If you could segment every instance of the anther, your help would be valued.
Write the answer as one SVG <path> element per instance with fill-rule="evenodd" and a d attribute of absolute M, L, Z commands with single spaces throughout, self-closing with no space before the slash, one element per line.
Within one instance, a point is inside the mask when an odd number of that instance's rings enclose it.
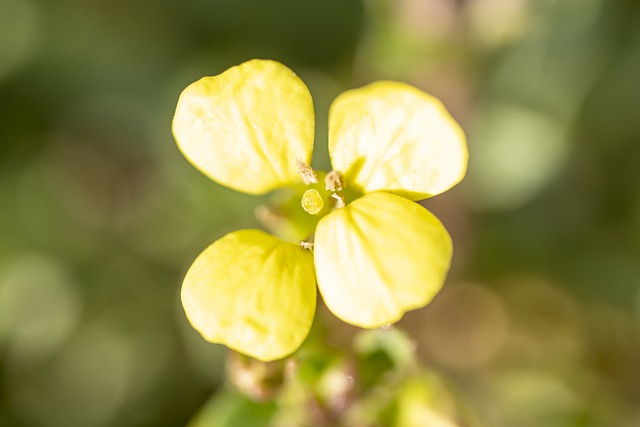
<path fill-rule="evenodd" d="M 340 191 L 346 186 L 344 177 L 339 171 L 331 170 L 325 177 L 325 182 L 326 190 L 333 192 Z"/>
<path fill-rule="evenodd" d="M 315 184 L 318 182 L 316 173 L 311 167 L 299 159 L 297 162 L 298 173 L 302 176 L 303 181 L 306 185 Z"/>
<path fill-rule="evenodd" d="M 300 245 L 303 249 L 308 250 L 313 250 L 314 248 L 314 243 L 304 241 L 300 241 Z"/>

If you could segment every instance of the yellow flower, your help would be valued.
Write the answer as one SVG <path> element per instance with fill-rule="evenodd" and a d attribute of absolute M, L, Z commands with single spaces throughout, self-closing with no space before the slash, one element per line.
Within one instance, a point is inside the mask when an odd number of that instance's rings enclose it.
<path fill-rule="evenodd" d="M 265 361 L 281 358 L 295 351 L 307 336 L 315 313 L 316 284 L 328 308 L 343 321 L 363 328 L 373 328 L 398 321 L 407 311 L 427 305 L 441 288 L 450 265 L 452 246 L 449 235 L 438 219 L 414 201 L 440 194 L 458 183 L 466 173 L 467 149 L 463 132 L 438 100 L 405 83 L 382 81 L 342 93 L 332 104 L 329 115 L 329 151 L 334 171 L 316 174 L 309 166 L 313 148 L 315 119 L 312 98 L 305 84 L 286 66 L 271 60 L 251 60 L 213 77 L 205 77 L 186 88 L 179 98 L 172 130 L 180 150 L 195 167 L 220 184 L 248 194 L 263 194 L 285 186 L 301 191 L 297 203 L 315 242 L 289 242 L 255 229 L 232 232 L 213 243 L 198 256 L 185 276 L 181 296 L 187 318 L 205 339 Z"/>

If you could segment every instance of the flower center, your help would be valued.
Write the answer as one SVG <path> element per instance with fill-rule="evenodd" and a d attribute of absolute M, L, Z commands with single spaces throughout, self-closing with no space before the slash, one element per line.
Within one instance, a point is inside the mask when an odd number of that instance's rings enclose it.
<path fill-rule="evenodd" d="M 301 199 L 301 205 L 305 212 L 311 215 L 318 216 L 324 216 L 334 209 L 344 207 L 344 197 L 341 192 L 345 186 L 345 181 L 343 175 L 337 171 L 331 171 L 327 173 L 323 171 L 313 171 L 310 166 L 299 164 L 299 169 L 305 183 L 309 188 L 306 189 Z"/>
<path fill-rule="evenodd" d="M 301 245 L 305 249 L 313 249 L 313 233 L 319 221 L 334 210 L 345 206 L 345 195 L 351 200 L 350 195 L 345 193 L 345 180 L 342 174 L 336 171 L 315 171 L 309 166 L 302 162 L 298 162 L 298 170 L 303 182 L 283 189 L 279 192 L 275 193 L 268 204 L 260 207 L 256 211 L 257 219 L 274 234 L 286 241 L 299 242 L 303 239 Z"/>

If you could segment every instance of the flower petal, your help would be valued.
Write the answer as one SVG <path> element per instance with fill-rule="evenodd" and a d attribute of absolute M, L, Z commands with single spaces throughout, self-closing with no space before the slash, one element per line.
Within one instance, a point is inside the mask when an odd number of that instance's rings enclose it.
<path fill-rule="evenodd" d="M 257 230 L 241 230 L 226 235 L 212 244 L 198 256 L 186 274 L 181 293 L 183 306 L 190 323 L 207 341 L 224 344 L 233 349 L 263 361 L 271 361 L 288 355 L 297 349 L 308 335 L 315 312 L 316 294 L 313 260 L 311 253 L 294 244 L 284 242 L 264 232 Z"/>
<path fill-rule="evenodd" d="M 342 93 L 332 104 L 329 116 L 329 148 L 333 169 L 343 173 L 349 185 L 354 185 L 363 193 L 382 191 L 392 192 L 414 200 L 420 200 L 443 192 L 460 182 L 466 171 L 468 154 L 465 137 L 460 127 L 437 99 L 407 84 L 387 81 L 382 81 Z"/>
<path fill-rule="evenodd" d="M 315 235 L 315 250 L 314 255 L 319 289 L 328 308 L 338 317 L 348 323 L 361 327 L 372 328 L 395 322 L 401 318 L 406 311 L 424 306 L 429 303 L 441 288 L 449 268 L 452 251 L 452 244 L 448 233 L 435 216 L 421 206 L 404 198 L 387 193 L 371 193 L 324 217 L 319 223 Z"/>
<path fill-rule="evenodd" d="M 313 148 L 314 130 L 314 114 L 312 98 L 303 81 L 284 65 L 270 60 L 251 60 L 228 70 L 217 76 L 203 78 L 187 87 L 180 96 L 173 121 L 173 134 L 181 151 L 190 162 L 210 178 L 230 188 L 252 194 L 262 194 L 277 188 L 300 180 L 297 170 L 297 162 L 310 163 Z"/>

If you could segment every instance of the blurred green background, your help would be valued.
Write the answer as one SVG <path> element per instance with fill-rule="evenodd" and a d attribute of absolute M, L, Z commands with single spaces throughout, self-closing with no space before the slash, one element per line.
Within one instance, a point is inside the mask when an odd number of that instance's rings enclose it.
<path fill-rule="evenodd" d="M 330 102 L 340 92 L 380 78 L 407 81 L 441 98 L 469 135 L 470 167 L 465 181 L 454 189 L 425 203 L 450 230 L 455 244 L 454 265 L 444 290 L 428 308 L 409 313 L 400 323 L 414 341 L 422 364 L 450 382 L 466 415 L 459 425 L 496 427 L 559 426 L 640 426 L 640 5 L 634 0 L 143 0 L 0 0 L 0 427 L 104 427 L 183 426 L 224 382 L 225 349 L 204 342 L 187 324 L 178 299 L 183 272 L 202 249 L 227 231 L 258 226 L 253 212 L 265 198 L 242 195 L 211 182 L 187 163 L 174 144 L 169 128 L 178 95 L 191 82 L 252 58 L 273 58 L 299 73 L 313 94 L 318 120 L 314 167 L 328 169 L 326 118 Z"/>

